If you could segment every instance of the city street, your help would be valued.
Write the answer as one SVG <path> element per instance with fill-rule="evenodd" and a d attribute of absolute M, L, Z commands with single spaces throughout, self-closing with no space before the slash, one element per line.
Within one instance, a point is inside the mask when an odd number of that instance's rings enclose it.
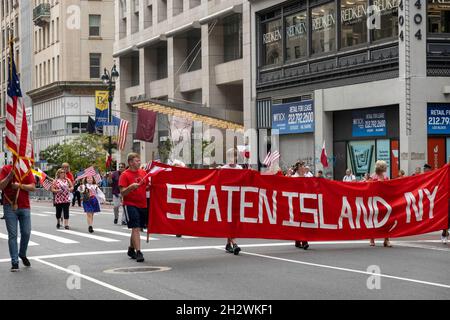
<path fill-rule="evenodd" d="M 32 218 L 33 232 L 28 254 L 32 264 L 32 268 L 26 268 L 20 263 L 20 273 L 11 273 L 6 230 L 4 220 L 0 220 L 0 299 L 35 299 L 138 300 L 142 299 L 157 300 L 169 299 L 194 301 L 203 300 L 275 300 L 334 299 L 449 299 L 450 293 L 450 247 L 440 242 L 440 233 L 392 240 L 393 248 L 383 248 L 381 238 L 374 249 L 369 246 L 368 241 L 311 243 L 311 249 L 306 251 L 295 248 L 293 243 L 286 241 L 243 239 L 238 242 L 243 250 L 239 257 L 224 252 L 225 239 L 179 238 L 168 235 L 152 235 L 149 243 L 141 242 L 146 261 L 140 265 L 126 256 L 129 240 L 129 231 L 123 226 L 113 224 L 112 207 L 104 208 L 102 213 L 95 217 L 93 235 L 88 233 L 84 214 L 79 207 L 71 208 L 71 231 L 57 230 L 53 207 L 48 202 L 33 202 L 32 207 Z M 157 268 L 158 272 L 139 273 L 139 268 Z M 375 276 L 372 272 L 380 272 L 380 276 Z M 122 272 L 111 272 L 120 268 Z"/>

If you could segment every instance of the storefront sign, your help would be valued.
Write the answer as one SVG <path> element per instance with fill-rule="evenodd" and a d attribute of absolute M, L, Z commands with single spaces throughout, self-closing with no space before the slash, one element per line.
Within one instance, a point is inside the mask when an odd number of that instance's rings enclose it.
<path fill-rule="evenodd" d="M 279 41 L 282 39 L 282 35 L 280 30 L 274 30 L 276 31 L 269 32 L 265 34 L 263 34 L 263 44 L 267 44 Z"/>
<path fill-rule="evenodd" d="M 278 129 L 280 134 L 307 133 L 313 133 L 315 128 L 314 113 L 314 102 L 310 100 L 308 101 L 297 102 L 272 106 L 272 129 Z"/>
<path fill-rule="evenodd" d="M 356 112 L 353 112 L 353 124 L 352 137 L 365 137 L 382 136 L 386 136 L 387 132 L 386 114 L 385 111 L 378 111 L 374 112 L 364 111 L 360 111 Z"/>
<path fill-rule="evenodd" d="M 355 176 L 360 177 L 364 176 L 364 174 L 374 172 L 375 156 L 375 141 L 373 140 L 371 141 L 352 141 L 348 143 L 348 165 L 347 167 L 351 169 Z"/>
<path fill-rule="evenodd" d="M 292 26 L 287 27 L 286 30 L 287 38 L 289 39 L 297 36 L 302 35 L 307 33 L 307 27 L 306 22 L 301 22 L 297 24 Z"/>
<path fill-rule="evenodd" d="M 331 27 L 335 25 L 335 19 L 334 14 L 329 14 L 324 16 L 323 16 L 313 19 L 312 20 L 312 30 L 315 31 L 322 30 L 322 29 L 326 30 Z"/>
<path fill-rule="evenodd" d="M 443 135 L 450 134 L 450 104 L 429 104 L 428 107 L 427 114 L 428 134 L 438 134 Z"/>
<path fill-rule="evenodd" d="M 387 164 L 387 170 L 386 174 L 390 179 L 391 177 L 391 167 L 390 146 L 390 140 L 377 140 L 377 150 L 376 155 L 377 153 L 376 159 L 385 161 Z"/>

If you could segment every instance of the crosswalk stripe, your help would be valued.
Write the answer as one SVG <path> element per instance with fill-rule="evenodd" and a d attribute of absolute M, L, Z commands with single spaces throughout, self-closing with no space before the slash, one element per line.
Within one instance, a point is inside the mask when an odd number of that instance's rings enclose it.
<path fill-rule="evenodd" d="M 109 234 L 117 235 L 127 237 L 129 238 L 131 235 L 131 233 L 120 232 L 104 229 L 95 228 L 95 232 L 96 231 Z M 149 239 L 150 241 L 154 241 L 159 240 L 159 239 L 151 237 Z M 141 240 L 147 240 L 147 237 L 145 236 L 140 236 Z"/>
<path fill-rule="evenodd" d="M 183 236 L 185 235 L 181 236 L 186 239 L 199 239 L 199 237 L 189 236 Z M 176 235 L 166 234 L 162 234 L 160 235 L 171 237 L 176 237 Z M 127 228 L 121 228 L 124 230 L 130 230 Z"/>
<path fill-rule="evenodd" d="M 32 216 L 47 217 L 51 216 L 47 214 L 32 213 L 31 214 Z"/>
<path fill-rule="evenodd" d="M 9 240 L 8 235 L 6 235 L 2 233 L 0 233 L 0 239 Z M 39 246 L 39 244 L 32 241 L 29 241 L 28 246 Z M 20 238 L 18 238 L 18 242 L 20 243 Z"/>
<path fill-rule="evenodd" d="M 119 242 L 119 240 L 103 237 L 85 233 L 78 232 L 70 230 L 58 230 L 58 232 L 69 234 L 70 234 L 83 237 L 88 238 L 105 242 Z"/>
<path fill-rule="evenodd" d="M 56 241 L 57 242 L 65 244 L 75 244 L 79 243 L 79 242 L 69 239 L 53 235 L 40 232 L 36 231 L 32 231 L 32 235 L 33 235 L 45 238 Z"/>

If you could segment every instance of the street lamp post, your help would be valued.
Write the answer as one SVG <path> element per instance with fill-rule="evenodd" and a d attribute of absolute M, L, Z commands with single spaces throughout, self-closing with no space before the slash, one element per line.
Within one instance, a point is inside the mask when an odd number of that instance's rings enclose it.
<path fill-rule="evenodd" d="M 115 82 L 119 76 L 119 72 L 117 70 L 116 65 L 114 65 L 111 70 L 110 73 L 105 67 L 104 72 L 104 73 L 101 78 L 105 85 L 108 85 L 108 89 L 109 115 L 108 120 L 110 126 L 112 122 L 112 104 L 114 97 Z M 108 147 L 109 157 L 112 157 L 112 138 L 110 134 L 109 138 L 109 142 Z M 112 163 L 111 161 L 109 171 L 112 171 Z"/>

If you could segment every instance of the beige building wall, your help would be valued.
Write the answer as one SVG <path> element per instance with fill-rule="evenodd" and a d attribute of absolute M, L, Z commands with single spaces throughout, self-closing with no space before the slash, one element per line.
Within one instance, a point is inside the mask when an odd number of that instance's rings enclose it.
<path fill-rule="evenodd" d="M 137 124 L 134 114 L 137 110 L 131 107 L 136 98 L 153 99 L 165 99 L 181 103 L 186 101 L 213 109 L 215 114 L 234 122 L 251 127 L 253 122 L 249 107 L 251 103 L 250 61 L 250 6 L 247 0 L 120 0 L 115 2 L 116 30 L 114 49 L 114 55 L 118 62 L 120 76 L 116 93 L 116 105 L 122 112 L 122 116 L 133 122 L 131 127 L 135 132 Z M 241 17 L 240 27 L 242 45 L 239 56 L 225 60 L 224 28 L 225 19 L 237 15 Z M 126 149 L 121 156 L 132 150 L 141 153 L 142 162 L 147 162 L 158 157 L 158 143 L 166 138 L 167 132 L 160 127 L 161 136 L 156 136 L 154 143 L 141 143 L 133 140 L 133 131 L 128 137 Z M 167 74 L 161 77 L 160 70 L 161 64 L 158 60 L 158 50 L 162 47 L 167 49 L 166 58 Z M 197 64 L 192 62 L 190 58 L 197 56 L 197 52 L 202 61 Z M 191 49 L 197 42 L 201 52 Z M 207 126 L 203 126 L 203 131 L 208 130 Z"/>
<path fill-rule="evenodd" d="M 114 0 L 93 1 L 89 0 L 34 0 L 34 10 L 44 9 L 42 15 L 34 14 L 33 43 L 34 52 L 33 63 L 33 89 L 29 93 L 33 101 L 33 119 L 35 150 L 38 158 L 41 151 L 52 145 L 74 137 L 86 131 L 88 116 L 95 116 L 95 90 L 107 90 L 105 86 L 100 79 L 105 68 L 111 70 L 114 63 L 112 56 L 114 37 Z M 100 56 L 100 60 L 91 59 L 92 55 Z"/>

